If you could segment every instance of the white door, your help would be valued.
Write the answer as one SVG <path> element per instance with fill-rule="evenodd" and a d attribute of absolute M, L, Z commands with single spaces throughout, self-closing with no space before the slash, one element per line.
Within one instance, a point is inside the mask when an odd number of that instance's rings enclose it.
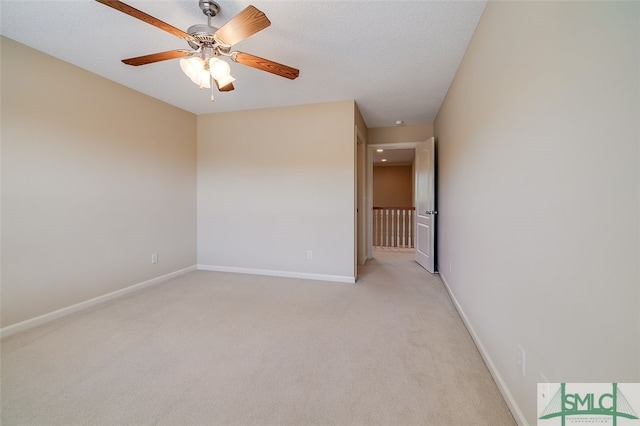
<path fill-rule="evenodd" d="M 416 215 L 415 254 L 416 262 L 433 274 L 435 271 L 435 225 L 437 212 L 435 210 L 435 140 L 433 137 L 416 147 L 415 166 L 416 192 L 415 199 Z"/>

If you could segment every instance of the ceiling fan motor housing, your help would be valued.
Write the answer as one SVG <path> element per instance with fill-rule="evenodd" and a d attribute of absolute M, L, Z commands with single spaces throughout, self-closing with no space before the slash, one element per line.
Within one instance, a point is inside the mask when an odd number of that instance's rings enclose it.
<path fill-rule="evenodd" d="M 197 44 L 189 41 L 190 46 L 195 49 L 197 49 L 203 45 L 209 47 L 213 47 L 217 44 L 217 40 L 215 39 L 214 35 L 218 28 L 214 27 L 204 24 L 197 24 L 192 26 L 187 29 L 187 33 L 199 42 L 200 42 L 200 46 Z"/>

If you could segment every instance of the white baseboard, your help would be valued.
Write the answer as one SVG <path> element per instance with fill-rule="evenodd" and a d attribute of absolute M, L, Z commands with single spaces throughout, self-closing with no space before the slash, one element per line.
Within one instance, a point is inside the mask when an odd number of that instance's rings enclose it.
<path fill-rule="evenodd" d="M 311 280 L 335 282 L 355 284 L 355 277 L 331 275 L 305 273 L 285 271 L 281 271 L 258 269 L 234 267 L 230 267 L 198 264 L 196 269 L 200 270 L 220 272 L 225 272 L 245 274 L 270 276 L 290 278 L 294 278 Z"/>
<path fill-rule="evenodd" d="M 516 421 L 521 426 L 529 426 L 528 422 L 512 394 L 478 336 L 465 313 L 455 297 L 443 274 L 438 274 L 443 283 L 457 311 L 470 334 L 483 359 Z"/>
<path fill-rule="evenodd" d="M 0 339 L 31 328 L 47 323 L 54 320 L 105 302 L 122 296 L 160 283 L 183 274 L 196 270 L 196 265 L 145 281 L 101 296 L 60 309 L 34 318 L 4 327 L 0 329 Z"/>

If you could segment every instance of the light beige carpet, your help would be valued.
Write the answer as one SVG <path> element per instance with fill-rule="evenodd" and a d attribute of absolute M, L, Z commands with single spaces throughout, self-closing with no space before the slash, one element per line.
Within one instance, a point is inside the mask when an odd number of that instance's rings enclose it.
<path fill-rule="evenodd" d="M 516 424 L 439 279 L 417 266 L 407 250 L 376 250 L 374 259 L 362 268 L 356 285 L 198 271 L 2 340 L 1 377 L 1 419 L 3 425 L 468 425 L 511 425 Z"/>

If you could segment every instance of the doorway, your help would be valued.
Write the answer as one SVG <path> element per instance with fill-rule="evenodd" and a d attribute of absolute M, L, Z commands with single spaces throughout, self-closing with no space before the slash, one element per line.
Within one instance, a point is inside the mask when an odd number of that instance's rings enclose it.
<path fill-rule="evenodd" d="M 367 193 L 366 242 L 368 259 L 372 259 L 374 254 L 373 247 L 382 245 L 402 248 L 413 247 L 413 234 L 415 230 L 412 224 L 415 204 L 414 170 L 415 148 L 419 146 L 421 142 L 408 142 L 404 143 L 374 144 L 367 146 L 367 169 L 366 173 Z M 374 194 L 374 167 L 379 168 L 396 167 L 411 168 L 411 177 L 408 188 L 403 188 L 403 194 L 399 194 L 394 198 L 392 194 L 383 195 L 382 205 L 376 205 Z M 394 174 L 398 176 L 407 171 L 392 174 L 389 168 L 389 176 Z M 390 205 L 392 204 L 406 204 L 404 205 Z M 409 194 L 409 203 L 406 195 Z M 380 241 L 381 236 L 385 241 Z M 380 195 L 377 191 L 376 195 Z"/>

